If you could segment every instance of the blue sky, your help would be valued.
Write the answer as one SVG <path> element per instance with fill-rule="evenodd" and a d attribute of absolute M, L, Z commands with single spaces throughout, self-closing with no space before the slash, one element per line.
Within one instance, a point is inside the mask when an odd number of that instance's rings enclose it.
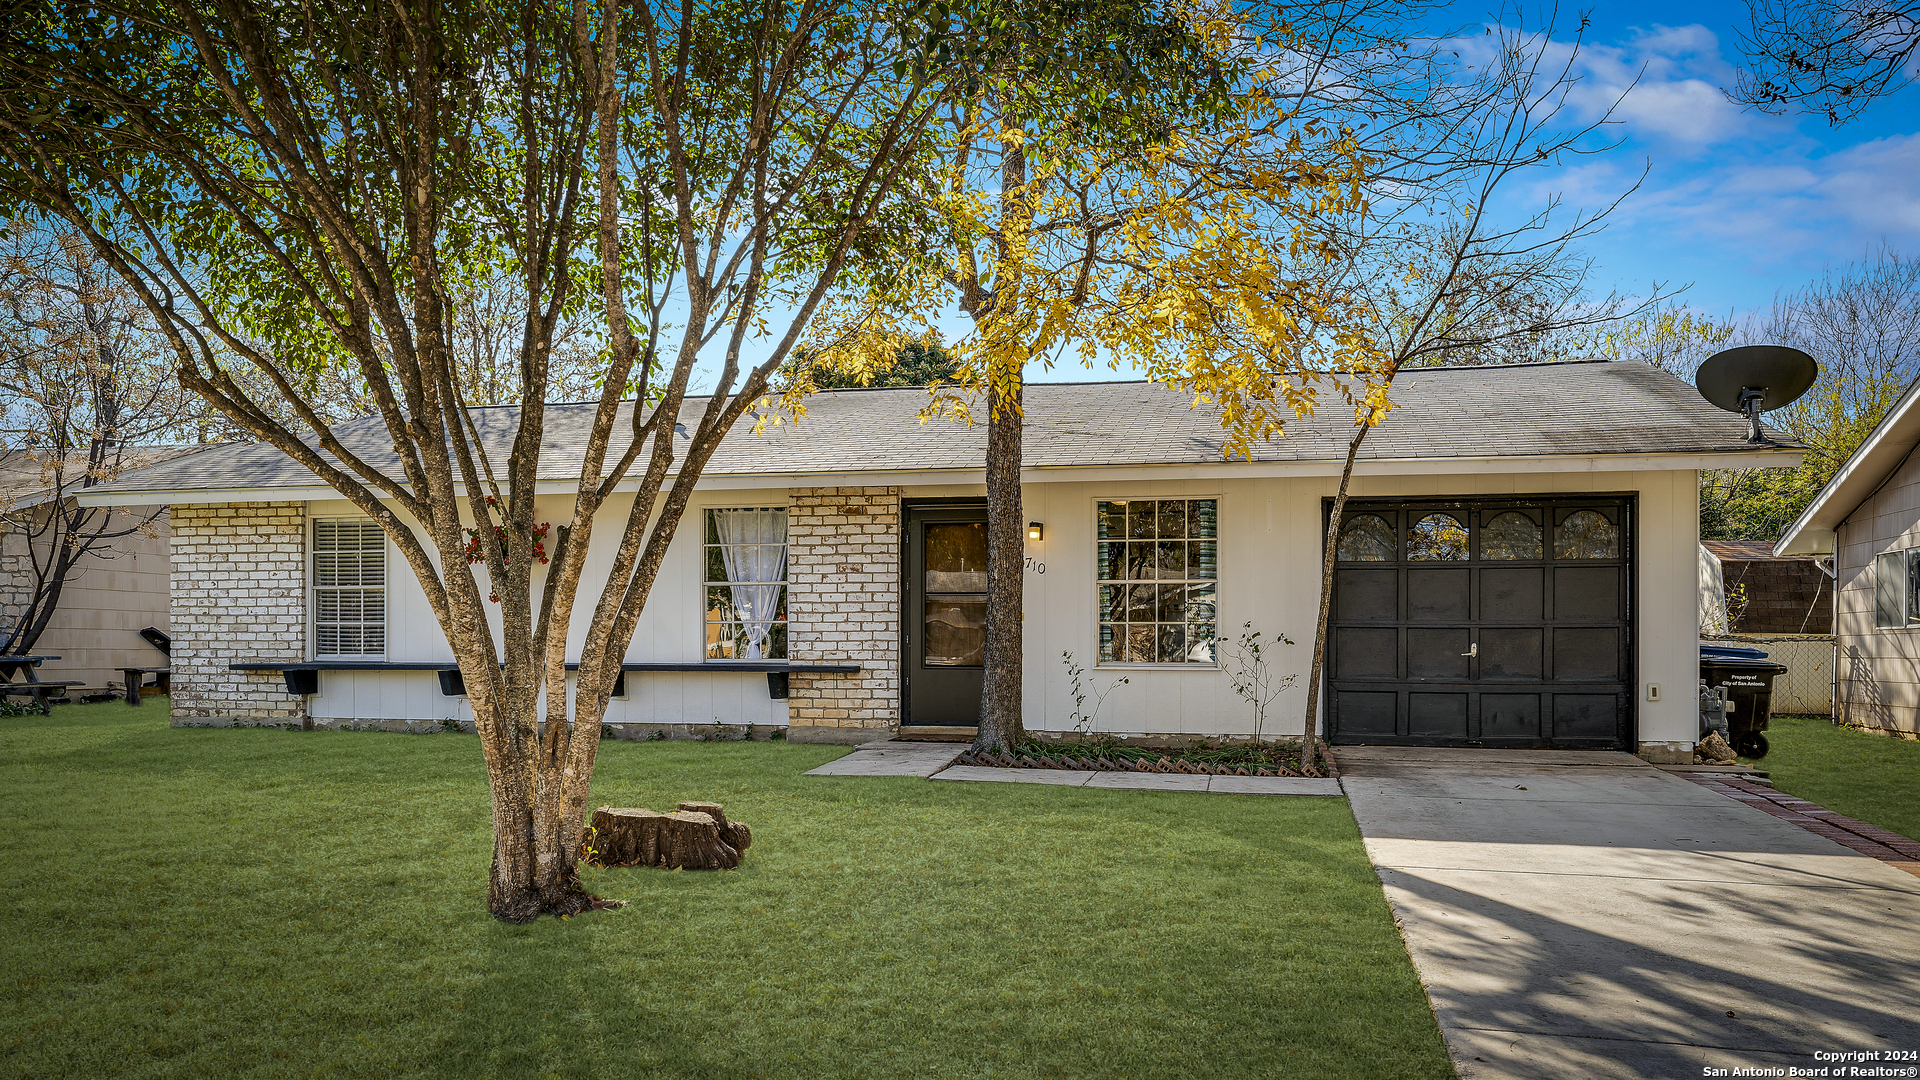
<path fill-rule="evenodd" d="M 1626 92 L 1618 112 L 1620 147 L 1603 156 L 1544 172 L 1522 191 L 1532 202 L 1559 191 L 1570 204 L 1594 206 L 1627 187 L 1644 167 L 1647 179 L 1588 248 L 1596 260 L 1596 290 L 1643 296 L 1654 281 L 1692 285 L 1681 300 L 1691 308 L 1721 316 L 1767 306 L 1777 292 L 1803 286 L 1827 265 L 1839 266 L 1884 242 L 1906 253 L 1920 253 L 1920 87 L 1878 101 L 1858 120 L 1835 130 L 1821 116 L 1757 114 L 1730 103 L 1720 91 L 1733 85 L 1748 11 L 1743 2 L 1686 4 L 1620 3 L 1594 7 L 1577 63 L 1583 81 L 1572 100 L 1589 120 Z M 1563 30 L 1554 40 L 1570 44 L 1574 37 Z M 1569 31 L 1577 17 L 1561 16 Z"/>
<path fill-rule="evenodd" d="M 1568 209 L 1604 207 L 1646 172 L 1643 182 L 1584 248 L 1594 261 L 1591 292 L 1638 298 L 1686 287 L 1677 301 L 1703 314 L 1737 320 L 1770 304 L 1778 293 L 1804 287 L 1828 266 L 1839 267 L 1885 242 L 1900 252 L 1920 256 L 1920 85 L 1878 101 L 1850 124 L 1834 130 L 1819 114 L 1769 116 L 1740 108 L 1721 93 L 1735 84 L 1742 31 L 1749 25 L 1745 1 L 1704 3 L 1614 3 L 1593 8 L 1574 63 L 1581 81 L 1570 97 L 1574 121 L 1590 123 L 1615 104 L 1614 150 L 1541 170 L 1509 189 L 1508 212 L 1527 214 L 1557 195 Z M 1465 0 L 1434 21 L 1436 32 L 1464 31 L 1476 45 L 1484 38 L 1475 28 L 1500 20 L 1499 11 Z M 1052 382 L 1136 377 L 1102 365 L 1090 370 L 1071 357 L 1049 371 L 1032 364 L 1029 379 Z M 1563 56 L 1573 48 L 1580 12 L 1562 8 L 1553 47 Z M 950 340 L 966 332 L 968 322 L 950 310 L 935 321 Z M 1538 29 L 1543 11 L 1527 10 L 1525 28 Z"/>

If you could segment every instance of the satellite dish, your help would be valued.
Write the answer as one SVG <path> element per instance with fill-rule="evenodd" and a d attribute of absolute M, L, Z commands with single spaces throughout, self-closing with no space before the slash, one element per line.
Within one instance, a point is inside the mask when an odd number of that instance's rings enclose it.
<path fill-rule="evenodd" d="M 1760 413 L 1779 408 L 1794 401 L 1809 389 L 1818 375 L 1818 365 L 1810 355 L 1795 348 L 1779 345 L 1751 345 L 1725 350 L 1708 358 L 1696 372 L 1695 384 L 1702 396 L 1720 409 L 1745 415 L 1749 422 L 1748 442 L 1769 442 L 1762 435 L 1759 420 Z"/>

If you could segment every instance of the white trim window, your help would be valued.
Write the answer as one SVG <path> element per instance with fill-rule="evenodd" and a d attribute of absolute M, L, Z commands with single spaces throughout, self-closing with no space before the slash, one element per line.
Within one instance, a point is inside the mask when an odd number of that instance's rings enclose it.
<path fill-rule="evenodd" d="M 1217 499 L 1110 500 L 1097 502 L 1096 556 L 1098 605 L 1098 659 L 1101 664 L 1216 664 L 1218 549 Z"/>
<path fill-rule="evenodd" d="M 787 656 L 787 510 L 783 508 L 708 509 L 706 513 L 704 559 L 705 659 L 719 661 L 785 660 Z"/>
<path fill-rule="evenodd" d="M 386 651 L 386 535 L 370 518 L 338 519 L 315 519 L 312 523 L 312 564 L 311 587 L 315 658 L 384 659 Z"/>
<path fill-rule="evenodd" d="M 1920 623 L 1920 549 L 1902 549 L 1877 554 L 1874 563 L 1874 590 L 1875 626 L 1880 629 L 1901 628 Z"/>

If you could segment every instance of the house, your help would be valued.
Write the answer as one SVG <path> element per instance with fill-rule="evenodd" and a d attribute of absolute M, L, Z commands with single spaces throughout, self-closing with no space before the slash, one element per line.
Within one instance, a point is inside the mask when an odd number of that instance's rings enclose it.
<path fill-rule="evenodd" d="M 1886 734 L 1920 738 L 1920 465 L 1914 450 L 1920 446 L 1920 380 L 1908 387 L 1882 420 L 1774 545 L 1775 555 L 1816 557 L 1830 563 L 1835 579 L 1835 634 L 1834 717 L 1839 721 Z"/>
<path fill-rule="evenodd" d="M 1364 444 L 1340 536 L 1325 721 L 1333 742 L 1628 749 L 1688 761 L 1696 732 L 1697 470 L 1797 465 L 1798 446 L 1746 443 L 1744 421 L 1710 406 L 1686 383 L 1646 365 L 1598 362 L 1409 371 L 1394 389 L 1399 405 Z M 984 429 L 918 419 L 924 389 L 823 392 L 798 424 L 730 435 L 708 466 L 631 643 L 622 690 L 605 721 L 617 735 L 709 724 L 782 728 L 793 741 L 860 742 L 907 729 L 966 728 L 976 717 L 983 633 Z M 1307 672 L 1317 610 L 1323 532 L 1352 428 L 1344 408 L 1288 425 L 1287 434 L 1228 461 L 1215 414 L 1156 384 L 1119 382 L 1029 386 L 1025 400 L 1026 722 L 1032 730 L 1168 736 L 1253 735 L 1253 710 L 1235 694 L 1216 643 L 1251 627 L 1302 643 L 1271 655 L 1275 674 Z M 469 718 L 451 655 L 416 584 L 378 529 L 305 470 L 266 446 L 234 445 L 152 468 L 89 498 L 172 505 L 175 723 L 437 728 Z M 589 407 L 550 409 L 541 517 L 564 521 Z M 1125 677 L 1092 720 L 1078 714 L 1068 658 L 1100 689 Z M 377 420 L 335 429 L 355 452 L 392 455 Z M 481 437 L 505 446 L 515 413 L 505 406 L 478 411 Z M 1304 677 L 1268 713 L 1303 715 Z"/>
<path fill-rule="evenodd" d="M 139 632 L 150 627 L 165 631 L 169 624 L 169 563 L 168 514 L 165 505 L 119 505 L 95 503 L 106 511 L 89 519 L 85 532 L 104 534 L 98 549 L 83 556 L 63 586 L 47 626 L 28 651 L 61 658 L 42 667 L 41 679 L 77 681 L 87 688 L 101 688 L 123 679 L 122 668 L 163 666 L 167 660 Z M 56 512 L 58 491 L 42 457 L 19 449 L 0 453 L 0 642 L 9 639 L 44 587 L 52 562 L 50 549 L 60 532 L 48 520 Z M 135 467 L 164 462 L 191 452 L 191 448 L 160 448 L 129 453 L 128 460 Z M 76 483 L 67 488 L 66 498 L 71 500 L 79 489 Z"/>

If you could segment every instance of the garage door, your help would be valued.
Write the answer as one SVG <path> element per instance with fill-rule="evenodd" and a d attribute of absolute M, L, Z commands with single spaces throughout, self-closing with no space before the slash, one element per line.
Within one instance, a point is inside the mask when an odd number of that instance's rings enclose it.
<path fill-rule="evenodd" d="M 1624 497 L 1347 503 L 1339 537 L 1330 641 L 1328 730 L 1335 743 L 1628 749 L 1632 718 L 1632 501 Z"/>

